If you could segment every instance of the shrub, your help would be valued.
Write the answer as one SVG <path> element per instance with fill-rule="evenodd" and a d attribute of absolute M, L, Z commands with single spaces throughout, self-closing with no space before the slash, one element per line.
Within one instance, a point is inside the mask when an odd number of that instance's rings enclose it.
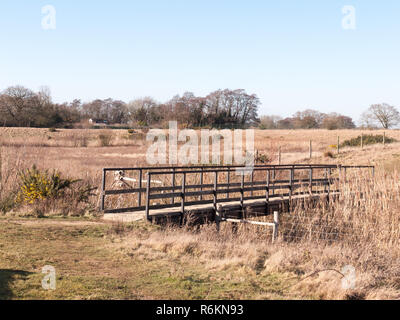
<path fill-rule="evenodd" d="M 2 198 L 0 198 L 0 212 L 4 214 L 12 210 L 15 206 L 15 193 L 10 193 L 8 194 Z"/>
<path fill-rule="evenodd" d="M 19 173 L 20 185 L 19 192 L 12 198 L 14 203 L 13 207 L 24 206 L 28 206 L 27 211 L 31 211 L 35 215 L 39 217 L 48 212 L 54 212 L 63 214 L 80 215 L 88 210 L 89 198 L 94 195 L 91 193 L 96 189 L 90 185 L 79 180 L 75 180 L 68 178 L 62 178 L 60 173 L 55 171 L 50 174 L 48 170 L 42 171 L 38 170 L 35 165 L 31 168 Z"/>
<path fill-rule="evenodd" d="M 57 129 L 52 127 L 53 128 L 49 128 L 49 132 L 57 132 Z"/>
<path fill-rule="evenodd" d="M 324 151 L 324 155 L 325 157 L 334 158 L 334 154 L 330 151 L 326 151 L 325 153 Z"/>
<path fill-rule="evenodd" d="M 255 161 L 257 163 L 259 163 L 264 164 L 269 163 L 271 162 L 271 158 L 267 155 L 265 154 L 259 153 L 256 158 Z"/>
<path fill-rule="evenodd" d="M 363 138 L 363 145 L 370 145 L 374 144 L 383 143 L 383 135 L 375 135 L 369 134 L 371 135 L 364 135 Z M 361 135 L 357 137 L 352 139 L 346 140 L 339 146 L 343 147 L 350 146 L 350 147 L 361 146 Z M 397 141 L 393 138 L 385 137 L 385 143 L 392 143 Z"/>
<path fill-rule="evenodd" d="M 35 165 L 32 168 L 22 172 L 20 172 L 19 176 L 21 183 L 20 191 L 17 198 L 18 202 L 30 203 L 31 204 L 37 200 L 41 200 L 53 198 L 61 197 L 66 189 L 71 187 L 75 183 L 80 180 L 62 179 L 57 171 L 50 174 L 47 170 L 42 172 L 37 169 Z"/>
<path fill-rule="evenodd" d="M 103 147 L 109 146 L 111 144 L 112 136 L 109 134 L 101 134 L 99 135 L 100 145 Z"/>

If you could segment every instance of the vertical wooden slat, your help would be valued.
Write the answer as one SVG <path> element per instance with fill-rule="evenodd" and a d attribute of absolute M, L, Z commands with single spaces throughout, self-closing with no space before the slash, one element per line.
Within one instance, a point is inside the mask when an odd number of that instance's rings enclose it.
<path fill-rule="evenodd" d="M 171 192 L 175 193 L 176 189 L 175 191 L 176 182 L 175 175 L 176 177 L 175 168 L 173 168 L 172 171 L 172 183 L 173 191 Z M 175 198 L 176 197 L 172 196 L 171 203 L 174 204 L 175 202 Z"/>
<path fill-rule="evenodd" d="M 215 171 L 214 174 L 214 181 L 213 198 L 213 203 L 214 209 L 216 212 L 217 206 L 217 198 L 218 182 L 218 171 Z"/>
<path fill-rule="evenodd" d="M 287 211 L 291 212 L 292 206 L 292 202 L 293 186 L 294 170 L 294 166 L 291 167 L 289 174 L 290 172 L 289 183 L 290 183 L 289 190 L 289 210 Z"/>
<path fill-rule="evenodd" d="M 204 170 L 202 166 L 200 176 L 200 191 L 203 191 L 203 182 L 204 176 L 203 178 L 204 172 L 203 172 Z M 200 200 L 204 199 L 203 198 L 202 194 L 201 196 L 200 194 Z"/>
<path fill-rule="evenodd" d="M 243 216 L 243 212 L 244 196 L 244 171 L 242 171 L 241 182 L 241 188 L 240 203 L 242 212 L 242 216 Z"/>
<path fill-rule="evenodd" d="M 252 170 L 251 175 L 251 189 L 252 187 L 251 192 L 251 196 L 253 196 L 253 192 L 254 182 L 254 170 Z"/>
<path fill-rule="evenodd" d="M 143 175 L 142 169 L 139 169 L 139 189 L 142 189 L 142 173 Z M 142 201 L 142 193 L 143 192 L 139 191 L 138 196 L 138 202 L 140 208 Z"/>
<path fill-rule="evenodd" d="M 217 206 L 217 199 L 218 181 L 218 171 L 215 171 L 214 174 L 214 180 L 213 199 L 213 205 L 215 217 L 215 221 L 217 226 L 217 231 L 219 231 L 219 222 L 220 224 L 219 218 L 219 214 Z"/>
<path fill-rule="evenodd" d="M 228 168 L 227 175 L 227 186 L 228 184 L 227 188 L 228 192 L 227 193 L 227 197 L 229 200 L 230 196 L 229 190 L 230 188 L 230 168 Z"/>
<path fill-rule="evenodd" d="M 270 171 L 271 170 L 267 169 L 266 174 L 266 199 L 267 207 L 269 202 L 269 198 L 270 182 Z"/>
<path fill-rule="evenodd" d="M 106 179 L 106 171 L 103 167 L 102 176 L 102 192 L 101 199 L 100 210 L 103 211 L 105 210 L 105 197 Z M 1 171 L 1 167 L 0 169 Z"/>
<path fill-rule="evenodd" d="M 312 159 L 312 140 L 310 140 L 309 143 L 309 158 Z"/>
<path fill-rule="evenodd" d="M 149 172 L 147 172 L 147 178 L 146 195 L 146 207 L 145 211 L 147 220 L 149 221 L 150 219 L 149 220 L 150 200 L 151 182 L 151 173 Z"/>
<path fill-rule="evenodd" d="M 330 198 L 331 182 L 331 168 L 329 168 L 328 171 L 328 203 Z"/>
<path fill-rule="evenodd" d="M 312 184 L 313 180 L 313 169 L 310 165 L 309 174 L 309 187 L 311 195 L 313 194 L 313 188 Z"/>
<path fill-rule="evenodd" d="M 275 185 L 275 181 L 276 175 L 275 166 L 272 173 L 272 181 L 273 179 L 272 183 L 274 187 Z M 272 191 L 272 195 L 276 194 L 275 193 L 275 188 L 273 188 Z"/>
<path fill-rule="evenodd" d="M 185 206 L 185 200 L 186 182 L 186 173 L 183 173 L 182 180 L 181 200 L 181 225 L 182 223 L 184 218 Z"/>

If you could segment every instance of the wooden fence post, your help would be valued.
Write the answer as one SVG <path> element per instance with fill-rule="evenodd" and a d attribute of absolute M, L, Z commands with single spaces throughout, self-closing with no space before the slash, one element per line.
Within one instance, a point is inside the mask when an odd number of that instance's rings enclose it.
<path fill-rule="evenodd" d="M 279 146 L 278 155 L 278 164 L 281 165 L 281 146 Z"/>
<path fill-rule="evenodd" d="M 363 132 L 361 135 L 361 148 L 362 150 L 364 146 L 363 145 Z"/>
<path fill-rule="evenodd" d="M 341 153 L 340 152 L 340 139 L 338 135 L 337 137 L 337 154 Z"/>
<path fill-rule="evenodd" d="M 309 143 L 309 158 L 312 159 L 312 140 L 310 140 Z"/>
<path fill-rule="evenodd" d="M 272 237 L 272 243 L 273 241 L 274 243 L 278 236 L 279 220 L 279 213 L 278 211 L 274 211 L 274 221 Z"/>
<path fill-rule="evenodd" d="M 386 141 L 385 136 L 385 132 L 383 132 L 383 145 L 385 148 L 385 141 L 386 143 L 385 139 Z"/>

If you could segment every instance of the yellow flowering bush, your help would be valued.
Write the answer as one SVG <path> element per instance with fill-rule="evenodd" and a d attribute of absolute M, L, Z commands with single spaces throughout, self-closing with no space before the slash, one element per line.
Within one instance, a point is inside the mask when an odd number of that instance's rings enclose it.
<path fill-rule="evenodd" d="M 64 190 L 71 187 L 72 184 L 79 180 L 63 179 L 61 178 L 58 172 L 49 173 L 48 171 L 41 171 L 36 168 L 36 166 L 31 167 L 33 168 L 19 173 L 21 184 L 20 191 L 16 201 L 25 203 L 32 204 L 38 200 L 42 200 L 61 197 L 64 193 Z"/>

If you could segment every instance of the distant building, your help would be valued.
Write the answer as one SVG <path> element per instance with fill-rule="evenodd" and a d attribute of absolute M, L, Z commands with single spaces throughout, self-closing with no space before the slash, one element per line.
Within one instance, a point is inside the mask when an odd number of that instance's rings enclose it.
<path fill-rule="evenodd" d="M 89 123 L 91 124 L 100 125 L 106 126 L 110 123 L 106 120 L 102 119 L 91 119 L 93 118 L 89 119 Z"/>

